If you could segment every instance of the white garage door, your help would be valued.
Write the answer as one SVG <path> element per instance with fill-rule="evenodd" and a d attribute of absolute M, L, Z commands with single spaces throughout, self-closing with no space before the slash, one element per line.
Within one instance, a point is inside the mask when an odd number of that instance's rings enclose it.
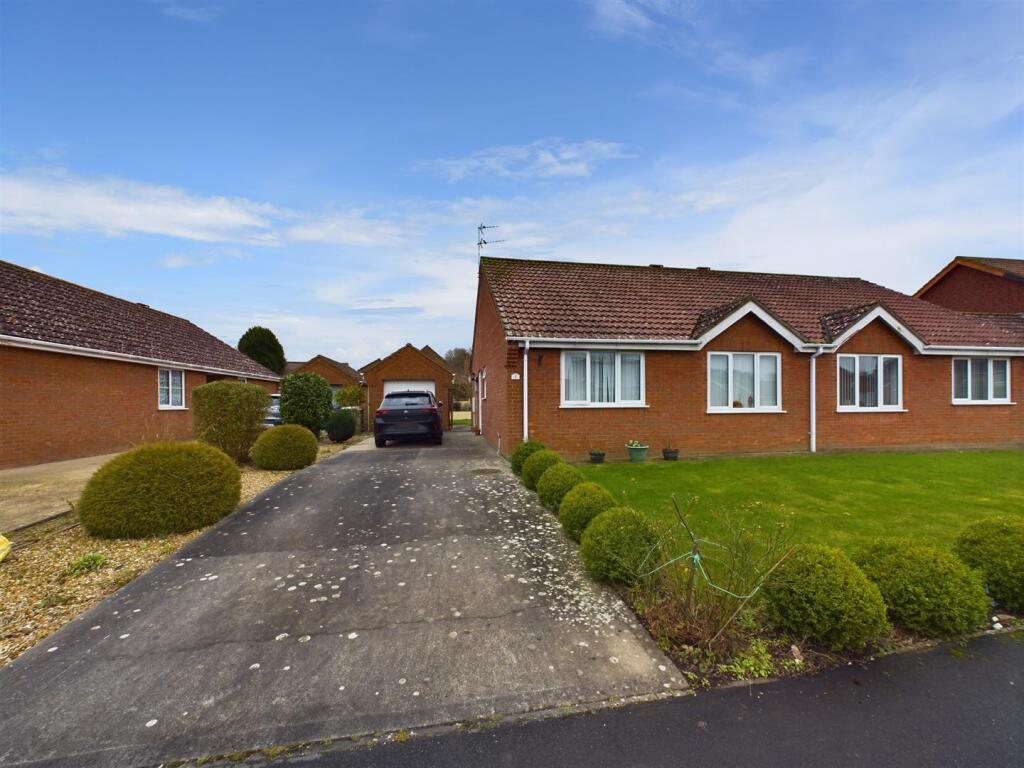
<path fill-rule="evenodd" d="M 385 396 L 391 392 L 412 391 L 429 391 L 436 396 L 435 387 L 435 382 L 431 380 L 385 380 L 383 383 L 383 393 Z"/>

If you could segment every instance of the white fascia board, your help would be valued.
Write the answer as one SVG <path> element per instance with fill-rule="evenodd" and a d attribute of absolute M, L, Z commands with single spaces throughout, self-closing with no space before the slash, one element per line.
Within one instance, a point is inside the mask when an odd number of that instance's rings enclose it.
<path fill-rule="evenodd" d="M 267 381 L 280 381 L 280 377 L 260 375 L 247 372 L 196 365 L 184 362 L 153 358 L 44 341 L 0 334 L 0 346 L 6 346 L 101 359 L 179 369 Z"/>
<path fill-rule="evenodd" d="M 797 351 L 809 351 L 807 343 L 761 307 L 755 302 L 749 301 L 735 310 L 697 339 L 700 349 L 740 320 L 750 314 L 754 315 L 787 341 L 791 343 Z"/>
<path fill-rule="evenodd" d="M 679 350 L 694 351 L 698 349 L 697 342 L 693 340 L 635 339 L 566 338 L 509 336 L 506 341 L 515 342 L 522 348 L 528 340 L 531 348 L 551 348 L 568 349 L 575 348 L 621 350 L 635 350 L 640 351 L 653 348 L 669 350 Z"/>
<path fill-rule="evenodd" d="M 880 319 L 888 325 L 918 352 L 922 352 L 927 346 L 924 341 L 914 334 L 894 317 L 891 313 L 882 307 L 876 307 L 851 326 L 833 342 L 827 345 L 822 345 L 827 349 L 833 351 L 837 349 L 849 339 L 876 319 Z"/>

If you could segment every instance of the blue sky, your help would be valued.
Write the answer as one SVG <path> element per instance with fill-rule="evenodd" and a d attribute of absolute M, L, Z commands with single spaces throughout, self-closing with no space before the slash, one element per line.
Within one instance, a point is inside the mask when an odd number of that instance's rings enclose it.
<path fill-rule="evenodd" d="M 862 276 L 910 292 L 955 255 L 1013 256 L 1024 254 L 1024 7 L 1023 3 L 697 2 L 654 0 L 307 2 L 148 0 L 117 2 L 1 1 L 0 6 L 0 255 L 6 259 L 189 318 L 231 343 L 252 323 L 273 327 L 293 360 L 323 353 L 359 365 L 408 341 L 443 349 L 471 342 L 477 223 L 499 224 L 493 255 Z"/>

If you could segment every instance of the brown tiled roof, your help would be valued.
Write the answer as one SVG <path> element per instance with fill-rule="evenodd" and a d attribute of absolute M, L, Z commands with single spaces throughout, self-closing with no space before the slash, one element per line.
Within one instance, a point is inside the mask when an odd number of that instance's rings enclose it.
<path fill-rule="evenodd" d="M 360 373 L 347 363 L 335 360 L 323 355 L 319 355 L 340 370 L 348 376 L 358 381 L 360 378 Z"/>
<path fill-rule="evenodd" d="M 956 260 L 976 263 L 1005 273 L 1019 277 L 1024 277 L 1024 259 L 993 258 L 977 257 L 960 257 Z"/>
<path fill-rule="evenodd" d="M 0 260 L 0 335 L 15 337 L 175 363 L 187 368 L 212 369 L 246 377 L 277 379 L 275 374 L 187 320 L 155 310 L 146 305 L 121 299 Z"/>
<path fill-rule="evenodd" d="M 451 370 L 446 360 L 429 345 L 426 345 L 419 350 L 446 369 Z"/>
<path fill-rule="evenodd" d="M 928 345 L 1024 346 L 1023 338 L 998 326 L 856 278 L 737 272 L 714 270 L 579 263 L 483 257 L 479 269 L 492 293 L 507 336 L 562 339 L 629 339 L 679 341 L 695 339 L 711 326 L 709 319 L 723 318 L 749 298 L 808 344 L 828 343 L 877 305 L 893 314 Z"/>
<path fill-rule="evenodd" d="M 305 365 L 308 361 L 287 361 L 285 365 L 284 373 L 287 375 L 293 373 L 300 368 Z"/>

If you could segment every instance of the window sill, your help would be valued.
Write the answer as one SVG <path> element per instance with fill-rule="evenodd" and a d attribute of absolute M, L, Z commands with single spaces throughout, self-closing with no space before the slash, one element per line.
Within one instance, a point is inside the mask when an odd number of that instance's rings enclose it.
<path fill-rule="evenodd" d="M 784 414 L 788 412 L 780 408 L 709 408 L 706 411 L 707 414 Z"/>
<path fill-rule="evenodd" d="M 558 406 L 562 409 L 644 409 L 650 407 L 647 403 L 603 403 L 585 404 L 563 403 Z"/>
<path fill-rule="evenodd" d="M 183 406 L 166 406 L 158 405 L 158 410 L 163 411 L 187 411 L 189 407 Z"/>
<path fill-rule="evenodd" d="M 836 409 L 836 413 L 904 413 L 909 412 L 908 409 L 897 407 L 873 407 L 869 408 L 847 407 L 840 407 Z"/>
<path fill-rule="evenodd" d="M 996 400 L 974 401 L 968 401 L 952 400 L 952 405 L 957 406 L 961 406 L 965 405 L 970 406 L 1002 406 L 1015 405 L 1018 403 L 1007 400 Z"/>

